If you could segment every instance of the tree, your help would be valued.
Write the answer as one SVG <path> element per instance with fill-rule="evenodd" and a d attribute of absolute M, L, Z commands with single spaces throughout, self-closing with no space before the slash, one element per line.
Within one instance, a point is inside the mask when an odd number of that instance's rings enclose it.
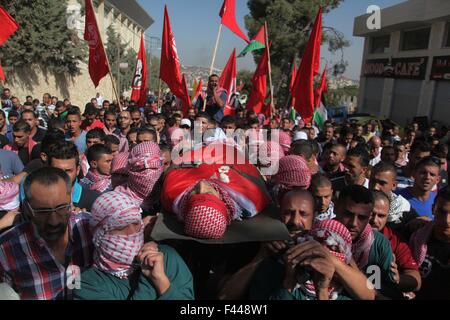
<path fill-rule="evenodd" d="M 117 34 L 112 26 L 107 27 L 107 34 L 106 51 L 110 64 L 111 71 L 113 76 L 117 81 L 118 77 L 118 72 L 120 72 L 120 88 L 118 88 L 120 95 L 124 91 L 130 90 L 135 71 L 136 62 L 137 56 L 137 52 L 129 46 L 129 43 L 122 43 L 121 36 Z M 127 63 L 129 67 L 125 70 L 119 71 L 119 63 Z"/>
<path fill-rule="evenodd" d="M 253 72 L 248 70 L 240 70 L 237 74 L 237 81 L 239 86 L 241 82 L 245 84 L 241 92 L 243 94 L 247 94 L 247 95 L 251 92 L 252 86 L 252 82 Z"/>
<path fill-rule="evenodd" d="M 149 51 L 147 51 L 147 55 L 148 75 L 148 88 L 153 91 L 156 92 L 158 91 L 159 81 L 160 58 L 159 58 L 155 56 L 151 56 Z"/>
<path fill-rule="evenodd" d="M 250 15 L 245 16 L 245 23 L 248 30 L 248 34 L 250 38 L 254 37 L 262 25 L 267 21 L 269 37 L 272 42 L 271 53 L 272 75 L 277 106 L 285 106 L 287 100 L 289 96 L 288 91 L 293 58 L 300 58 L 308 41 L 311 30 L 320 5 L 324 8 L 324 13 L 328 12 L 333 9 L 337 8 L 343 0 L 248 0 L 248 6 L 250 10 Z M 345 47 L 349 46 L 349 42 L 345 39 L 342 33 L 329 27 L 324 26 L 324 43 L 327 43 L 330 51 L 335 52 Z M 254 52 L 255 63 L 259 62 L 262 50 Z M 339 68 L 341 72 L 346 71 Z"/>
<path fill-rule="evenodd" d="M 38 64 L 43 68 L 44 72 L 51 72 L 60 75 L 65 75 L 74 76 L 80 73 L 79 63 L 85 60 L 87 49 L 87 45 L 79 39 L 75 32 L 67 27 L 68 18 L 66 1 L 56 0 L 24 0 L 20 1 L 0 0 L 0 4 L 4 7 L 19 24 L 20 28 L 4 45 L 0 47 L 0 56 L 2 56 L 2 64 L 5 68 L 14 75 L 24 68 L 33 69 L 29 67 L 34 64 Z"/>

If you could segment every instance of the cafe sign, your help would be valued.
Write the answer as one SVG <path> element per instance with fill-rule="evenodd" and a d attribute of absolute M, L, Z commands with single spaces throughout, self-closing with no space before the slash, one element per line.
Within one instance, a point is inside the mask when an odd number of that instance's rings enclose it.
<path fill-rule="evenodd" d="M 437 56 L 439 57 L 434 57 L 433 61 L 431 74 L 430 79 L 439 81 L 442 80 L 450 81 L 450 56 Z"/>
<path fill-rule="evenodd" d="M 395 58 L 390 60 L 388 59 L 379 59 L 367 60 L 364 65 L 363 73 L 365 77 L 380 77 L 384 78 L 407 79 L 423 80 L 425 79 L 428 57 L 415 57 L 413 58 Z"/>

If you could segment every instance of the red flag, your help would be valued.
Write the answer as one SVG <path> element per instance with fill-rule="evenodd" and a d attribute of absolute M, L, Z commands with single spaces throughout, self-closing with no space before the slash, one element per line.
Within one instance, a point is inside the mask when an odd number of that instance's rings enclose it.
<path fill-rule="evenodd" d="M 223 71 L 219 80 L 219 85 L 220 87 L 225 89 L 227 92 L 229 99 L 231 99 L 232 94 L 236 92 L 236 49 L 234 49 Z"/>
<path fill-rule="evenodd" d="M 92 80 L 95 86 L 98 87 L 100 80 L 104 77 L 109 73 L 109 66 L 108 62 L 97 23 L 94 10 L 92 4 L 92 0 L 85 0 L 86 21 L 85 26 L 84 40 L 88 41 L 89 49 L 89 73 Z"/>
<path fill-rule="evenodd" d="M 267 93 L 267 76 L 269 71 L 268 68 L 268 48 L 266 48 L 260 60 L 252 80 L 253 87 L 247 105 L 248 109 L 252 110 L 258 114 L 262 112 L 265 106 L 265 101 Z"/>
<path fill-rule="evenodd" d="M 173 93 L 178 97 L 182 98 L 185 93 L 185 89 L 183 89 L 182 78 L 180 67 L 180 63 L 177 52 L 175 40 L 171 27 L 170 22 L 170 18 L 168 13 L 167 6 L 165 6 L 164 19 L 164 23 L 162 39 L 162 43 L 160 65 L 160 74 L 159 78 L 165 82 Z"/>
<path fill-rule="evenodd" d="M 238 25 L 236 19 L 236 13 L 235 6 L 236 8 L 235 0 L 224 0 L 220 13 L 220 17 L 222 18 L 221 23 L 227 27 L 234 33 L 248 43 L 250 43 L 250 41 L 248 37 L 244 34 Z"/>
<path fill-rule="evenodd" d="M 316 91 L 315 96 L 315 106 L 316 108 L 320 106 L 322 95 L 322 94 L 327 92 L 328 91 L 326 75 L 327 70 L 327 66 L 325 66 L 325 68 L 322 74 L 321 79 L 319 86 Z"/>
<path fill-rule="evenodd" d="M 200 93 L 201 93 L 203 85 L 202 79 L 200 79 L 200 82 L 199 82 L 197 87 L 196 90 L 194 97 L 197 98 Z"/>
<path fill-rule="evenodd" d="M 137 102 L 138 106 L 145 106 L 147 99 L 147 77 L 148 73 L 144 39 L 144 34 L 141 34 L 141 40 L 140 49 L 138 54 L 136 66 L 135 73 L 132 84 L 132 93 L 131 100 Z"/>
<path fill-rule="evenodd" d="M 320 64 L 320 53 L 322 38 L 322 8 L 320 8 L 316 18 L 312 32 L 301 61 L 301 64 L 296 77 L 293 90 L 293 97 L 295 101 L 294 107 L 299 113 L 305 123 L 310 123 L 313 117 L 315 109 L 314 78 L 319 72 Z"/>
<path fill-rule="evenodd" d="M 16 21 L 12 18 L 4 8 L 0 6 L 0 19 L 1 23 L 0 32 L 0 45 L 3 45 L 9 38 L 12 34 L 18 30 L 19 26 Z"/>
<path fill-rule="evenodd" d="M 4 83 L 6 80 L 6 78 L 1 65 L 0 63 L 0 81 L 1 79 Z"/>
<path fill-rule="evenodd" d="M 185 76 L 183 73 L 182 77 L 182 81 L 183 91 L 184 91 L 182 96 L 177 96 L 182 100 L 183 104 L 183 114 L 186 115 L 188 111 L 188 110 L 191 106 L 191 102 L 188 88 Z"/>

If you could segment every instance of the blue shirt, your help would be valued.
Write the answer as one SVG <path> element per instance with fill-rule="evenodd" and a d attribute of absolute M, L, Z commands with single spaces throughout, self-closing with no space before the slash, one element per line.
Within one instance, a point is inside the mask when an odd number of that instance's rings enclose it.
<path fill-rule="evenodd" d="M 429 219 L 434 220 L 434 217 L 432 211 L 432 207 L 434 203 L 435 199 L 437 195 L 435 192 L 431 192 L 429 197 L 427 201 L 422 201 L 413 196 L 410 192 L 410 191 L 411 190 L 408 188 L 401 190 L 398 194 L 402 196 L 407 200 L 409 201 L 412 207 L 419 215 L 419 216 L 431 218 Z"/>
<path fill-rule="evenodd" d="M 82 131 L 80 135 L 78 137 L 74 142 L 77 147 L 80 154 L 84 154 L 87 149 L 86 142 L 86 134 L 88 134 L 84 131 Z M 68 141 L 72 141 L 71 138 L 70 134 L 66 134 L 66 140 Z"/>
<path fill-rule="evenodd" d="M 24 166 L 17 154 L 11 151 L 4 150 L 0 149 L 0 179 L 5 179 L 10 178 L 22 172 L 24 168 Z"/>

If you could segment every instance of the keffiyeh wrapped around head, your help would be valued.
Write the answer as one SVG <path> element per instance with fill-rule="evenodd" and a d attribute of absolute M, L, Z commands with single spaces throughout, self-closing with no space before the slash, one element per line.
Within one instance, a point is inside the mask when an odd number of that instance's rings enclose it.
<path fill-rule="evenodd" d="M 324 245 L 330 252 L 341 261 L 347 264 L 349 264 L 352 258 L 352 238 L 350 233 L 344 225 L 335 220 L 325 220 L 316 223 L 311 231 L 307 235 L 297 239 L 297 243 L 301 243 L 312 239 Z M 329 296 L 331 300 L 336 300 L 341 292 L 343 287 L 333 278 L 331 285 L 328 289 Z M 312 279 L 308 279 L 305 283 L 300 283 L 296 286 L 309 295 L 316 296 L 316 289 Z"/>
<path fill-rule="evenodd" d="M 301 188 L 308 189 L 310 185 L 312 176 L 311 171 L 303 157 L 295 155 L 290 155 L 282 158 L 279 162 L 279 169 L 277 174 L 275 177 L 275 183 L 286 187 L 297 187 Z"/>
<path fill-rule="evenodd" d="M 217 183 L 211 180 L 204 180 L 219 193 L 219 197 L 208 194 L 199 194 L 191 195 L 191 192 L 195 186 L 187 190 L 180 202 L 180 213 L 177 217 L 183 222 L 186 235 L 203 239 L 219 239 L 223 237 L 227 227 L 238 214 L 239 209 L 237 204 L 223 188 Z"/>
<path fill-rule="evenodd" d="M 327 247 L 328 250 L 341 261 L 349 264 L 352 258 L 352 238 L 350 233 L 346 227 L 342 224 L 336 220 L 324 220 L 316 222 L 313 228 L 306 237 L 306 241 L 307 240 L 313 239 Z M 301 242 L 305 240 L 303 238 L 297 242 Z"/>
<path fill-rule="evenodd" d="M 19 198 L 19 187 L 16 183 L 0 181 L 0 210 L 5 211 L 12 211 L 18 209 L 20 205 Z"/>
<path fill-rule="evenodd" d="M 141 215 L 141 210 L 138 203 L 131 198 L 119 192 L 113 191 L 101 195 L 94 203 L 91 211 L 92 217 L 90 224 L 93 231 L 93 243 L 95 247 L 94 258 L 94 267 L 111 274 L 120 278 L 128 277 L 134 270 L 132 264 L 134 259 L 144 244 L 144 228 Z M 139 224 L 140 227 L 138 232 L 130 235 L 112 235 L 111 231 L 126 227 L 132 224 Z"/>

